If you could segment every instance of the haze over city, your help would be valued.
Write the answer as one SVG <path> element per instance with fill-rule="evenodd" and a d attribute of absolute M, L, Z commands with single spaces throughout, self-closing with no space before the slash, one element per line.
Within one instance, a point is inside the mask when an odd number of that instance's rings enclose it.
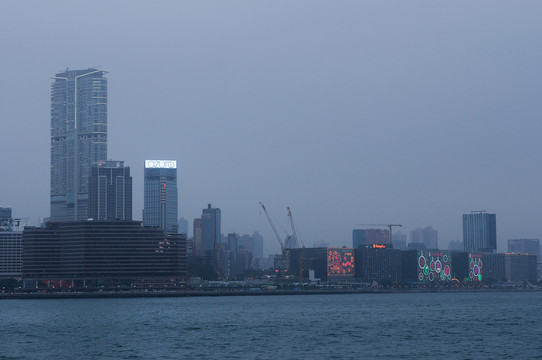
<path fill-rule="evenodd" d="M 301 239 L 309 246 L 320 240 L 333 246 L 352 245 L 352 230 L 360 223 L 402 223 L 404 233 L 418 227 L 431 226 L 439 231 L 439 246 L 446 248 L 449 241 L 462 239 L 461 215 L 477 209 L 497 214 L 498 250 L 504 252 L 507 239 L 542 237 L 540 138 L 542 131 L 541 71 L 542 47 L 539 38 L 542 16 L 541 2 L 399 2 L 374 3 L 353 1 L 247 2 L 107 2 L 103 1 L 81 4 L 64 1 L 5 3 L 0 14 L 1 65 L 4 71 L 0 95 L 1 116 L 0 151 L 4 156 L 0 182 L 0 206 L 11 206 L 16 217 L 28 218 L 33 225 L 49 215 L 50 151 L 50 77 L 66 68 L 81 69 L 98 66 L 108 71 L 108 158 L 125 161 L 131 168 L 134 184 L 134 219 L 140 219 L 143 206 L 143 163 L 145 159 L 177 159 L 179 188 L 179 215 L 191 222 L 209 202 L 222 210 L 222 232 L 263 233 L 265 254 L 280 251 L 258 201 L 265 203 L 279 229 L 287 229 L 286 206 L 291 207 Z"/>

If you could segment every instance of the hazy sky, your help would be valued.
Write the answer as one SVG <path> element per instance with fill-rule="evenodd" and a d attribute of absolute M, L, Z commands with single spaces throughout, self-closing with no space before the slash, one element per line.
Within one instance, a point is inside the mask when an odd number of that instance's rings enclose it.
<path fill-rule="evenodd" d="M 50 77 L 68 67 L 76 70 L 99 66 L 108 71 L 108 153 L 110 159 L 123 160 L 131 167 L 134 183 L 134 215 L 140 220 L 143 201 L 143 163 L 145 159 L 177 159 L 178 165 L 180 214 L 191 222 L 209 202 L 222 209 L 222 232 L 250 233 L 255 230 L 263 233 L 265 253 L 280 250 L 258 202 L 265 203 L 282 234 L 287 227 L 286 207 L 290 205 L 301 237 L 307 246 L 323 239 L 334 246 L 352 245 L 351 232 L 358 223 L 400 223 L 404 232 L 430 225 L 439 231 L 439 245 L 446 248 L 449 241 L 462 239 L 461 215 L 475 209 L 496 213 L 499 251 L 505 251 L 507 238 L 542 238 L 542 120 L 542 1 L 213 1 L 89 1 L 3 1 L 0 12 L 0 64 L 3 72 L 0 84 L 0 151 L 3 163 L 0 172 L 0 206 L 11 206 L 15 216 L 29 218 L 32 224 L 49 215 L 50 117 Z"/>

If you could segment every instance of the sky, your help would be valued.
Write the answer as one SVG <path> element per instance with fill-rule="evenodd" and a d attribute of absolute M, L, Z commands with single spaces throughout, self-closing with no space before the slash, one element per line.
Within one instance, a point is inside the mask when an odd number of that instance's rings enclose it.
<path fill-rule="evenodd" d="M 0 87 L 0 152 L 4 161 L 0 173 L 0 206 L 11 206 L 14 214 L 35 224 L 49 215 L 50 119 L 50 77 L 66 69 L 98 67 L 108 71 L 108 157 L 130 165 L 134 184 L 134 219 L 140 219 L 143 205 L 143 165 L 145 159 L 177 159 L 179 184 L 179 214 L 191 223 L 209 203 L 222 210 L 222 233 L 259 231 L 264 237 L 264 253 L 281 251 L 258 202 L 264 202 L 282 237 L 289 231 L 286 206 L 291 208 L 299 236 L 307 246 L 323 240 L 331 246 L 352 246 L 352 230 L 359 224 L 402 224 L 402 233 L 428 225 L 438 230 L 440 248 L 447 248 L 449 240 L 462 240 L 462 214 L 481 209 L 497 215 L 498 251 L 505 251 L 507 238 L 542 238 L 542 164 L 541 160 L 542 134 L 542 1 L 519 1 L 225 1 L 47 1 L 3 2 L 0 14 L 0 65 L 3 71 Z"/>

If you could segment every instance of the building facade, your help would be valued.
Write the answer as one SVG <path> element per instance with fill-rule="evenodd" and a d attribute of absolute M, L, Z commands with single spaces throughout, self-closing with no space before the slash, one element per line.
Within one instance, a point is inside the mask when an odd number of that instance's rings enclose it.
<path fill-rule="evenodd" d="M 483 212 L 471 212 L 473 213 L 463 215 L 463 240 L 464 250 L 467 252 L 487 252 L 492 253 L 496 252 L 497 247 L 496 228 L 496 215 Z"/>
<path fill-rule="evenodd" d="M 143 226 L 160 228 L 169 233 L 178 233 L 178 200 L 177 177 L 177 168 L 175 160 L 145 160 L 144 179 L 144 198 L 143 221 Z"/>
<path fill-rule="evenodd" d="M 23 249 L 22 236 L 22 231 L 4 231 L 0 230 L 0 278 L 5 277 L 18 278 L 22 276 L 22 253 Z"/>
<path fill-rule="evenodd" d="M 75 221 L 71 222 L 48 222 L 44 228 L 26 228 L 23 232 L 23 278 L 32 284 L 44 281 L 63 280 L 73 282 L 78 282 L 78 286 L 85 286 L 91 282 L 106 281 L 180 278 L 187 277 L 186 246 L 186 236 L 177 234 L 165 235 L 163 229 L 142 227 L 140 221 Z"/>
<path fill-rule="evenodd" d="M 519 253 L 536 255 L 538 258 L 540 255 L 540 239 L 508 239 L 508 253 Z"/>
<path fill-rule="evenodd" d="M 54 81 L 51 86 L 51 147 L 50 208 L 52 221 L 64 221 L 83 220 L 88 218 L 88 181 L 91 166 L 96 165 L 98 161 L 107 159 L 107 80 L 104 76 L 106 71 L 92 68 L 84 70 L 67 70 L 54 76 Z"/>
<path fill-rule="evenodd" d="M 89 218 L 96 220 L 125 220 L 129 221 L 132 220 L 132 178 L 130 175 L 130 168 L 124 166 L 124 161 L 108 161 L 100 160 L 97 164 L 91 167 L 91 171 L 89 179 Z"/>

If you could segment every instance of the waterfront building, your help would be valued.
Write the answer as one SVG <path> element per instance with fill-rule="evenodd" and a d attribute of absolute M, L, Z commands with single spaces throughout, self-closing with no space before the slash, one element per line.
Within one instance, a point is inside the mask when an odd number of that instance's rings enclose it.
<path fill-rule="evenodd" d="M 163 229 L 168 233 L 178 233 L 178 200 L 177 177 L 177 166 L 175 160 L 145 160 L 144 177 L 144 198 L 143 221 L 143 226 L 148 227 L 155 227 Z"/>
<path fill-rule="evenodd" d="M 438 249 L 438 231 L 434 229 L 430 226 L 427 227 L 414 229 L 410 233 L 410 243 L 423 243 L 425 249 Z"/>
<path fill-rule="evenodd" d="M 307 280 L 309 276 L 309 271 L 313 271 L 314 277 L 324 281 L 328 281 L 327 260 L 327 247 L 315 247 L 311 248 L 300 248 L 290 249 L 288 259 L 289 263 L 288 268 L 290 274 L 297 278 L 299 273 L 299 269 L 301 262 L 303 267 L 303 280 Z M 282 266 L 280 262 L 282 258 L 279 254 L 274 257 L 279 259 L 275 263 L 276 270 Z"/>
<path fill-rule="evenodd" d="M 141 221 L 95 221 L 48 222 L 44 228 L 28 227 L 23 230 L 23 279 L 33 286 L 63 280 L 76 287 L 87 286 L 91 283 L 102 282 L 111 283 L 149 280 L 150 281 L 187 278 L 186 243 L 186 236 L 179 234 L 166 234 L 159 228 L 141 227 Z"/>
<path fill-rule="evenodd" d="M 89 218 L 96 220 L 132 220 L 132 178 L 130 175 L 130 168 L 124 166 L 124 161 L 100 160 L 97 164 L 92 166 L 89 179 Z"/>
<path fill-rule="evenodd" d="M 374 244 L 383 245 L 391 245 L 390 238 L 390 234 L 389 230 L 377 229 L 353 229 L 353 247 L 356 248 Z"/>
<path fill-rule="evenodd" d="M 537 260 L 536 255 L 529 254 L 507 253 L 505 255 L 505 272 L 506 278 L 508 282 L 525 282 L 536 283 L 537 277 Z"/>
<path fill-rule="evenodd" d="M 67 70 L 52 77 L 54 81 L 51 86 L 51 139 L 50 220 L 55 221 L 70 221 L 88 219 L 88 182 L 91 166 L 96 165 L 98 161 L 107 159 L 107 80 L 104 76 L 106 71 L 93 68 L 83 70 Z"/>
<path fill-rule="evenodd" d="M 496 215 L 481 211 L 479 212 L 473 212 L 463 215 L 463 240 L 464 250 L 468 252 L 496 252 L 497 247 L 496 226 Z"/>
<path fill-rule="evenodd" d="M 418 250 L 402 250 L 401 253 L 401 277 L 402 281 L 409 282 L 417 282 L 418 280 L 417 268 L 418 260 Z"/>
<path fill-rule="evenodd" d="M 365 282 L 397 282 L 402 280 L 401 269 L 402 271 L 402 251 L 400 250 L 389 248 L 384 248 L 364 247 L 355 249 L 356 269 L 356 279 Z"/>
<path fill-rule="evenodd" d="M 22 232 L 20 231 L 0 230 L 0 278 L 5 277 L 20 278 L 22 275 L 22 253 L 23 249 Z"/>
<path fill-rule="evenodd" d="M 492 282 L 502 282 L 506 281 L 505 262 L 505 253 L 482 253 L 482 258 L 484 270 L 484 276 L 487 281 Z"/>

